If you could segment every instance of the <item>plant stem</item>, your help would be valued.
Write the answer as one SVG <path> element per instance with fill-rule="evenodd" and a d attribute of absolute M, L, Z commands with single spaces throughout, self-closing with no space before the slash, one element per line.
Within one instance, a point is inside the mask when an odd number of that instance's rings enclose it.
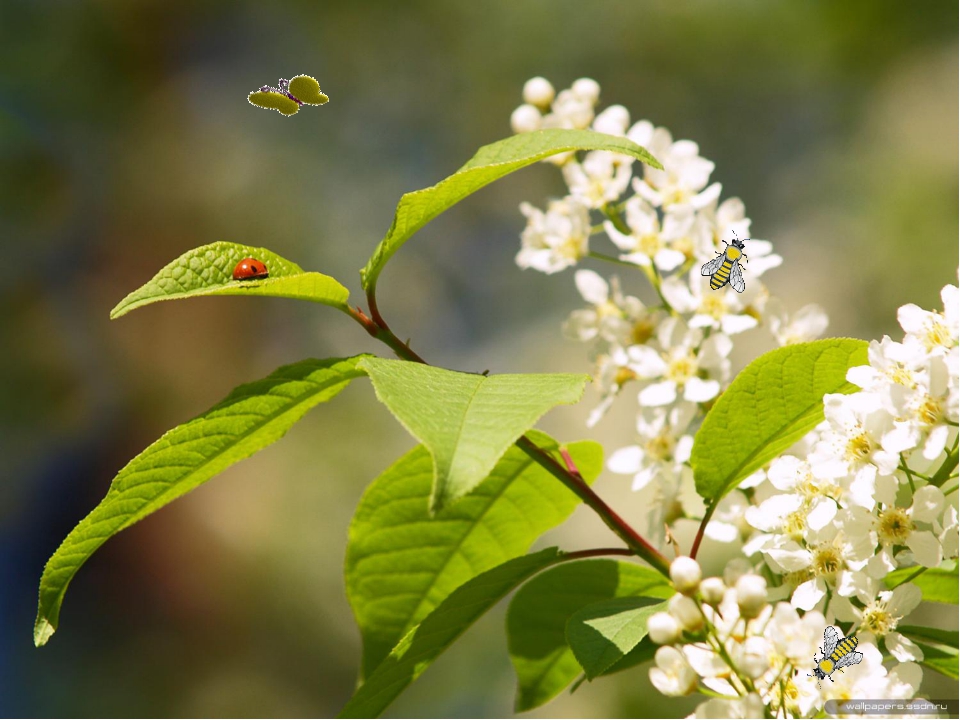
<path fill-rule="evenodd" d="M 705 529 L 717 507 L 718 502 L 714 501 L 707 509 L 699 527 L 692 546 L 691 548 L 690 557 L 695 559 L 704 535 Z"/>
<path fill-rule="evenodd" d="M 631 550 L 664 575 L 669 576 L 669 561 L 628 524 L 593 491 L 582 478 L 579 472 L 574 473 L 560 465 L 548 452 L 538 446 L 524 435 L 516 441 L 516 445 L 535 461 L 559 480 L 600 516 L 606 525 L 625 542 Z"/>
<path fill-rule="evenodd" d="M 905 462 L 901 452 L 899 466 L 902 471 L 904 471 L 907 477 L 911 490 L 915 495 L 916 489 L 912 471 L 908 468 Z"/>
<path fill-rule="evenodd" d="M 589 251 L 587 256 L 591 258 L 636 269 L 640 268 L 637 264 L 609 255 L 594 251 Z"/>
<path fill-rule="evenodd" d="M 669 576 L 669 561 L 616 513 L 589 487 L 575 468 L 571 471 L 559 463 L 547 452 L 523 435 L 515 444 L 519 448 L 561 482 L 599 515 L 606 525 L 625 542 L 629 549 L 627 553 L 639 556 L 664 575 Z M 346 313 L 356 321 L 373 337 L 388 345 L 400 358 L 423 364 L 429 364 L 406 344 L 398 339 L 376 310 L 375 298 L 368 294 L 371 305 L 371 318 L 358 308 L 347 308 Z"/>
<path fill-rule="evenodd" d="M 930 479 L 930 484 L 939 487 L 943 485 L 947 480 L 953 471 L 958 465 L 958 448 L 955 446 L 939 469 Z"/>

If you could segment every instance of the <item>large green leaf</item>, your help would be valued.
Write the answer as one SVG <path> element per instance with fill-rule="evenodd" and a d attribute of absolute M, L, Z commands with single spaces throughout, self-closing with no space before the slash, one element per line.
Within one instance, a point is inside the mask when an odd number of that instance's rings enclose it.
<path fill-rule="evenodd" d="M 568 558 L 554 547 L 539 552 L 513 559 L 473 578 L 453 592 L 418 625 L 411 629 L 355 693 L 341 712 L 340 717 L 375 718 L 448 647 L 468 628 L 488 610 L 512 590 L 531 576 L 543 569 Z"/>
<path fill-rule="evenodd" d="M 934 568 L 928 569 L 917 575 L 917 567 L 902 568 L 889 573 L 885 579 L 885 584 L 891 589 L 908 581 L 918 586 L 921 591 L 923 601 L 957 605 L 960 600 L 958 589 L 960 585 L 960 580 L 956 566 L 952 569 Z"/>
<path fill-rule="evenodd" d="M 422 620 L 452 591 L 476 575 L 524 553 L 542 533 L 564 521 L 579 503 L 578 498 L 518 448 L 511 447 L 480 486 L 463 500 L 431 516 L 428 508 L 433 479 L 433 462 L 427 450 L 420 445 L 400 459 L 369 486 L 359 504 L 350 529 L 346 561 L 346 590 L 363 638 L 362 676 L 368 676 L 411 627 Z M 592 482 L 602 470 L 602 448 L 594 442 L 575 442 L 567 448 L 587 482 Z M 555 451 L 558 444 L 543 433 L 529 433 L 542 448 Z"/>
<path fill-rule="evenodd" d="M 169 431 L 132 460 L 118 473 L 101 503 L 72 530 L 45 566 L 40 586 L 38 614 L 33 638 L 38 646 L 45 644 L 56 629 L 63 597 L 72 578 L 87 559 L 109 538 L 208 480 L 226 468 L 276 441 L 313 406 L 333 398 L 353 379 L 364 375 L 357 367 L 360 356 L 347 359 L 307 360 L 280 368 L 264 379 L 237 387 L 226 399 L 198 417 Z"/>
<path fill-rule="evenodd" d="M 483 147 L 457 172 L 431 187 L 405 194 L 398 205 L 392 225 L 361 273 L 363 288 L 368 291 L 375 288 L 379 274 L 395 252 L 420 229 L 440 214 L 482 187 L 512 172 L 558 153 L 581 150 L 604 150 L 628 155 L 656 168 L 662 167 L 645 149 L 625 138 L 612 136 L 588 130 L 549 129 L 516 135 Z"/>
<path fill-rule="evenodd" d="M 917 643 L 918 647 L 923 651 L 924 658 L 921 662 L 922 665 L 955 680 L 960 678 L 960 658 L 957 647 L 932 646 Z"/>
<path fill-rule="evenodd" d="M 923 642 L 929 644 L 938 644 L 956 650 L 960 644 L 960 632 L 955 630 L 951 631 L 941 629 L 918 626 L 898 625 L 896 629 L 900 633 L 918 642 Z"/>
<path fill-rule="evenodd" d="M 517 711 L 529 710 L 548 702 L 581 673 L 581 667 L 567 643 L 566 632 L 567 625 L 573 615 L 590 604 L 621 597 L 648 597 L 666 599 L 675 592 L 669 582 L 659 573 L 629 562 L 606 560 L 585 560 L 556 568 L 538 576 L 528 583 L 516 594 L 509 607 L 507 621 L 509 652 L 518 677 L 518 693 L 515 705 Z"/>
<path fill-rule="evenodd" d="M 559 404 L 577 403 L 589 378 L 585 375 L 559 374 L 525 374 L 488 376 L 458 372 L 411 362 L 368 357 L 359 364 L 370 376 L 378 397 L 413 436 L 427 447 L 433 457 L 435 477 L 430 508 L 435 512 L 472 491 L 492 470 L 505 451 L 549 409 Z"/>
<path fill-rule="evenodd" d="M 591 680 L 605 672 L 635 649 L 647 635 L 647 621 L 653 613 L 665 610 L 666 603 L 650 597 L 619 597 L 589 605 L 575 612 L 568 621 L 566 627 L 566 639 L 580 665 Z"/>
<path fill-rule="evenodd" d="M 849 393 L 857 391 L 857 387 L 846 380 L 847 369 L 867 363 L 867 343 L 861 340 L 842 338 L 816 341 L 788 346 L 764 354 L 748 365 L 734 380 L 707 415 L 696 436 L 691 458 L 698 493 L 709 502 L 716 502 L 750 474 L 786 450 L 824 419 L 823 396 L 829 393 Z"/>
<path fill-rule="evenodd" d="M 111 312 L 110 317 L 115 319 L 139 307 L 160 301 L 210 295 L 243 295 L 280 297 L 318 302 L 343 310 L 347 308 L 348 290 L 333 278 L 316 272 L 305 272 L 297 265 L 264 248 L 251 247 L 227 242 L 215 242 L 189 251 L 164 267 L 147 283 L 124 298 Z M 237 281 L 233 279 L 233 270 L 240 261 L 250 257 L 265 263 L 269 272 L 269 278 Z"/>

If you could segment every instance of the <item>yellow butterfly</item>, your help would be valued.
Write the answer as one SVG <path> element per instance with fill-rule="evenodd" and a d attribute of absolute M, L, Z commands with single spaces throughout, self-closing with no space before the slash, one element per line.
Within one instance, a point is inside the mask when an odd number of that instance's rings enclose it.
<path fill-rule="evenodd" d="M 296 114 L 303 104 L 316 105 L 322 105 L 329 101 L 328 96 L 321 92 L 319 84 L 315 78 L 304 75 L 299 75 L 289 80 L 279 79 L 279 89 L 266 85 L 248 95 L 248 101 L 258 107 L 276 110 L 287 117 Z"/>

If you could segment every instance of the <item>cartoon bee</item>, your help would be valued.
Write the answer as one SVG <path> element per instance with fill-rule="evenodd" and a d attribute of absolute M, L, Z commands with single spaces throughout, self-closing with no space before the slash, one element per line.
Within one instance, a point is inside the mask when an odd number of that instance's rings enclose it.
<path fill-rule="evenodd" d="M 858 644 L 858 639 L 852 636 L 841 638 L 837 629 L 829 625 L 824 632 L 824 642 L 821 658 L 818 662 L 815 654 L 814 659 L 815 665 L 812 677 L 816 677 L 819 681 L 827 677 L 833 682 L 831 675 L 837 670 L 847 666 L 859 664 L 864 654 L 854 651 Z"/>
<path fill-rule="evenodd" d="M 714 259 L 702 266 L 701 275 L 706 276 L 711 276 L 710 287 L 714 290 L 720 290 L 728 281 L 738 293 L 744 292 L 745 284 L 739 264 L 739 258 L 747 259 L 747 255 L 743 253 L 744 243 L 738 239 L 735 232 L 735 239 Z"/>

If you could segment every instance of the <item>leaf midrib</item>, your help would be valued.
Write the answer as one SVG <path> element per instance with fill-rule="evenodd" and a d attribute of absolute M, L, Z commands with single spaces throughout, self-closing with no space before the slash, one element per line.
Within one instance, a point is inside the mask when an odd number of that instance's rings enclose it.
<path fill-rule="evenodd" d="M 412 619 L 418 615 L 432 590 L 436 587 L 437 582 L 461 548 L 466 540 L 472 535 L 474 529 L 482 523 L 497 501 L 501 498 L 517 479 L 524 472 L 533 464 L 532 460 L 526 458 L 519 470 L 506 480 L 496 494 L 490 496 L 489 502 L 475 522 L 471 525 L 467 532 L 463 533 L 444 560 L 442 566 L 436 573 L 430 583 L 429 587 L 424 591 L 422 599 L 410 617 L 401 633 L 401 637 L 415 624 Z M 513 558 L 505 558 L 508 560 Z"/>
<path fill-rule="evenodd" d="M 113 531 L 105 535 L 94 535 L 94 537 L 75 540 L 74 543 L 93 540 L 96 544 L 90 552 L 84 552 L 85 559 L 81 562 L 76 564 L 68 563 L 65 568 L 61 566 L 61 573 L 72 567 L 71 577 L 79 567 L 81 567 L 97 548 L 101 546 L 114 535 L 131 526 L 150 513 L 143 513 L 147 507 L 156 507 L 156 502 L 167 495 L 185 479 L 193 476 L 236 446 L 236 442 L 210 457 L 174 484 L 168 484 L 167 489 L 144 506 L 140 508 Z M 310 393 L 285 409 L 270 414 L 261 422 L 253 426 L 252 430 L 236 437 L 240 438 L 247 437 L 261 430 L 264 426 L 292 410 L 324 390 L 334 387 L 339 383 L 346 384 L 359 375 L 345 379 L 340 379 L 336 382 L 329 385 L 320 385 L 315 391 Z M 63 583 L 55 598 L 54 608 L 60 604 L 67 589 L 67 584 Z M 90 521 L 90 529 L 110 519 L 110 515 L 102 520 Z M 50 616 L 45 612 L 43 616 L 49 622 Z M 87 517 L 96 513 L 97 507 Z M 60 553 L 59 547 L 56 553 Z M 124 490 L 117 493 L 122 494 Z"/>

